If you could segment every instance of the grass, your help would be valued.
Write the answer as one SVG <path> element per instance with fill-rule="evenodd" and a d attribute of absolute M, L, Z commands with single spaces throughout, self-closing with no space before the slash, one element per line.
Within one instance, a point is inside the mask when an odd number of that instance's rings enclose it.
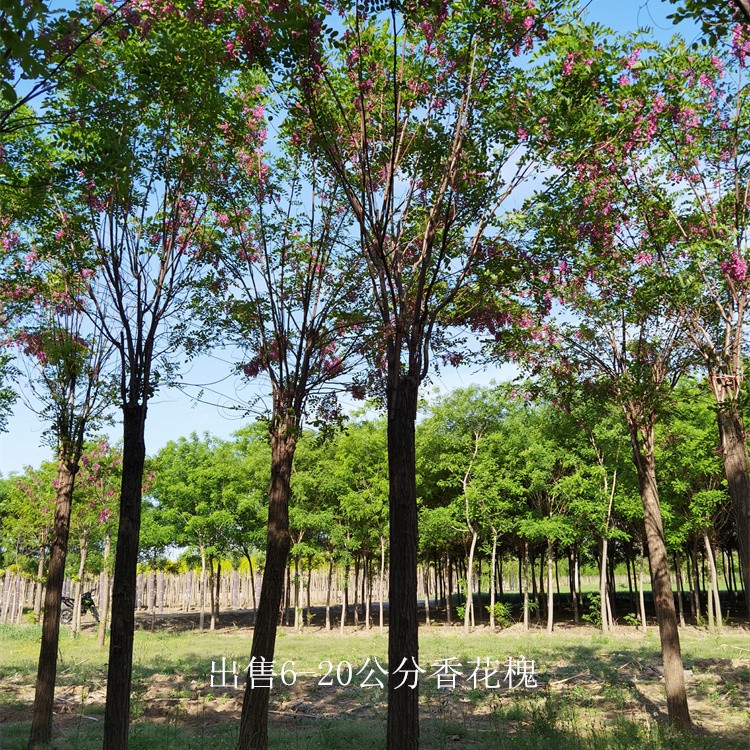
<path fill-rule="evenodd" d="M 654 711 L 663 719 L 663 687 L 655 670 L 661 663 L 658 637 L 654 629 L 645 636 L 627 628 L 605 637 L 590 629 L 521 632 L 514 629 L 494 634 L 484 628 L 465 636 L 462 629 L 437 626 L 420 630 L 420 664 L 428 670 L 421 683 L 421 747 L 432 750 L 468 745 L 478 748 L 624 749 L 747 750 L 750 725 L 750 641 L 746 630 L 728 629 L 720 636 L 690 627 L 681 633 L 684 664 L 693 673 L 689 681 L 691 708 L 701 731 L 675 736 L 663 722 L 654 720 Z M 131 748 L 230 750 L 236 746 L 241 688 L 210 688 L 211 662 L 236 661 L 241 671 L 246 667 L 252 631 L 227 629 L 214 632 L 136 632 L 133 679 Z M 387 638 L 376 631 L 349 631 L 343 636 L 310 628 L 302 635 L 281 629 L 277 643 L 277 665 L 293 660 L 298 682 L 290 687 L 276 685 L 272 691 L 271 748 L 282 750 L 327 750 L 384 747 L 385 689 L 359 687 L 363 674 L 346 687 L 318 685 L 326 660 L 335 665 L 349 661 L 355 673 L 370 658 L 386 664 Z M 97 650 L 94 630 L 84 632 L 74 639 L 63 629 L 60 642 L 57 697 L 64 702 L 56 720 L 55 748 L 85 750 L 101 747 L 107 649 Z M 29 704 L 38 655 L 40 628 L 33 626 L 4 626 L 0 628 L 0 730 L 1 750 L 25 749 L 28 737 Z M 454 656 L 467 679 L 478 658 L 498 662 L 496 680 L 502 681 L 508 659 L 522 656 L 534 661 L 539 689 L 494 690 L 469 685 L 464 678 L 455 691 L 437 689 L 433 664 Z"/>

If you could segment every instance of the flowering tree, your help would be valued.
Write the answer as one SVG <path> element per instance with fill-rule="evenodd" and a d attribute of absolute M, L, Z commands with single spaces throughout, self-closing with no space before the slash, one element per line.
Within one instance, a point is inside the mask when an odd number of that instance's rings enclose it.
<path fill-rule="evenodd" d="M 750 290 L 747 268 L 747 233 L 750 210 L 747 189 L 750 165 L 745 154 L 750 114 L 745 83 L 750 45 L 746 27 L 736 24 L 729 39 L 715 47 L 689 48 L 679 40 L 663 51 L 649 41 L 634 40 L 618 48 L 604 49 L 584 36 L 571 41 L 557 67 L 568 101 L 577 96 L 586 115 L 568 135 L 568 144 L 554 157 L 561 168 L 574 170 L 585 206 L 594 206 L 611 219 L 609 228 L 584 216 L 583 220 L 614 248 L 614 240 L 630 249 L 633 261 L 661 279 L 671 303 L 663 313 L 680 325 L 708 372 L 708 383 L 716 403 L 724 469 L 733 506 L 748 609 L 750 604 L 750 484 L 742 410 L 744 328 Z M 547 128 L 538 133 L 546 148 L 558 136 Z M 575 232 L 583 223 L 573 222 L 570 231 Z"/>
<path fill-rule="evenodd" d="M 113 587 L 112 625 L 105 714 L 105 747 L 122 750 L 127 746 L 137 565 L 145 447 L 145 427 L 148 402 L 162 379 L 174 371 L 179 338 L 174 335 L 175 316 L 187 310 L 191 285 L 199 269 L 198 258 L 205 249 L 206 165 L 216 140 L 218 119 L 224 100 L 224 85 L 230 70 L 226 47 L 226 11 L 186 3 L 154 2 L 126 3 L 114 16 L 110 5 L 98 2 L 81 14 L 81 23 L 94 29 L 103 17 L 110 17 L 107 35 L 93 34 L 92 43 L 80 49 L 75 64 L 60 82 L 48 109 L 56 115 L 56 136 L 62 148 L 68 190 L 58 199 L 56 214 L 60 234 L 73 256 L 73 265 L 87 280 L 93 323 L 118 354 L 119 401 L 123 417 L 123 458 L 119 521 Z"/>
<path fill-rule="evenodd" d="M 260 85 L 244 80 L 219 128 L 224 134 L 225 147 L 216 168 L 220 179 L 213 185 L 217 244 L 198 304 L 205 318 L 207 330 L 213 330 L 223 343 L 238 347 L 243 361 L 238 369 L 245 378 L 265 385 L 261 393 L 270 395 L 270 405 L 262 408 L 263 395 L 251 400 L 243 409 L 258 412 L 267 420 L 271 449 L 271 470 L 265 564 L 260 600 L 253 637 L 252 658 L 273 661 L 277 620 L 290 546 L 289 513 L 291 471 L 300 430 L 307 419 L 323 428 L 338 418 L 337 393 L 343 375 L 354 366 L 353 356 L 362 345 L 362 335 L 357 333 L 362 269 L 348 239 L 349 214 L 336 187 L 322 181 L 315 166 L 286 142 L 290 157 L 272 159 L 263 153 L 266 137 L 266 105 Z M 243 705 L 239 747 L 265 747 L 267 743 L 267 709 L 269 690 L 248 684 Z"/>
<path fill-rule="evenodd" d="M 681 259 L 681 268 L 710 268 L 705 251 L 717 249 L 710 243 L 697 244 L 693 251 L 669 256 L 668 249 L 682 238 L 673 228 L 679 211 L 687 220 L 684 203 L 694 192 L 657 189 L 659 170 L 673 169 L 660 161 L 632 158 L 650 147 L 661 125 L 660 115 L 670 107 L 664 97 L 634 97 L 633 83 L 648 67 L 675 97 L 684 87 L 671 81 L 658 64 L 644 62 L 628 43 L 600 45 L 587 28 L 576 27 L 549 46 L 557 55 L 547 61 L 548 86 L 540 95 L 544 114 L 531 136 L 531 145 L 540 150 L 557 170 L 548 180 L 545 191 L 528 204 L 519 225 L 529 233 L 522 241 L 527 286 L 514 310 L 508 294 L 497 295 L 508 304 L 492 321 L 479 323 L 493 331 L 504 352 L 515 346 L 537 372 L 548 371 L 560 380 L 579 382 L 621 407 L 629 431 L 642 502 L 656 608 L 663 653 L 669 719 L 682 728 L 690 725 L 673 597 L 656 479 L 654 427 L 679 376 L 696 363 L 694 353 L 684 334 L 695 318 L 677 273 L 664 273 L 657 256 Z M 678 142 L 691 137 L 690 129 L 670 129 Z"/>
<path fill-rule="evenodd" d="M 445 335 L 445 314 L 471 271 L 493 244 L 492 226 L 502 203 L 524 177 L 529 164 L 518 157 L 519 130 L 513 94 L 526 86 L 515 60 L 545 33 L 550 11 L 561 3 L 479 2 L 429 2 L 403 5 L 379 3 L 339 2 L 344 34 L 340 40 L 324 29 L 325 11 L 316 7 L 303 14 L 307 26 L 299 31 L 296 106 L 291 109 L 298 139 L 320 156 L 344 191 L 358 225 L 361 253 L 367 264 L 372 308 L 376 311 L 377 344 L 372 351 L 373 368 L 388 414 L 389 497 L 390 515 L 389 648 L 388 749 L 418 747 L 418 691 L 403 687 L 402 669 L 413 669 L 418 657 L 416 588 L 417 536 L 414 429 L 419 386 L 428 375 L 433 354 L 439 352 L 452 362 L 460 361 L 460 344 Z"/>
<path fill-rule="evenodd" d="M 3 280 L 0 294 L 9 335 L 4 344 L 18 352 L 25 374 L 27 403 L 48 426 L 46 437 L 57 453 L 56 498 L 47 579 L 42 636 L 30 740 L 30 748 L 40 747 L 50 741 L 62 588 L 69 534 L 73 491 L 87 434 L 110 404 L 110 392 L 104 368 L 111 349 L 106 341 L 90 327 L 86 313 L 86 278 L 72 268 L 71 256 L 59 234 L 50 231 L 49 214 L 42 213 L 6 225 L 0 240 L 2 247 Z"/>

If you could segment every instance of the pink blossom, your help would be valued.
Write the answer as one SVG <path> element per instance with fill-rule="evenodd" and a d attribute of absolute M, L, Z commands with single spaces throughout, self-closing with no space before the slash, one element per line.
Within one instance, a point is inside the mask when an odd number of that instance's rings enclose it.
<path fill-rule="evenodd" d="M 528 31 L 532 28 L 534 24 L 534 20 L 533 16 L 527 16 L 524 20 L 523 24 L 526 31 Z"/>
<path fill-rule="evenodd" d="M 641 50 L 637 48 L 626 58 L 625 65 L 628 69 L 633 69 L 634 65 L 638 60 L 640 56 Z"/>
<path fill-rule="evenodd" d="M 730 254 L 730 259 L 721 263 L 721 270 L 730 280 L 740 282 L 745 280 L 747 276 L 747 261 L 741 257 L 735 250 Z"/>
<path fill-rule="evenodd" d="M 649 265 L 653 262 L 653 258 L 652 254 L 643 251 L 639 251 L 634 258 L 634 262 L 639 265 Z"/>

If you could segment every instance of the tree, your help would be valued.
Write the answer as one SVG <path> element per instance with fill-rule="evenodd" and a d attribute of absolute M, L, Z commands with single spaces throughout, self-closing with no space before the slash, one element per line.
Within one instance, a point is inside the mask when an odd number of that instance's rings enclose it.
<path fill-rule="evenodd" d="M 665 237 L 653 231 L 659 207 L 631 201 L 641 175 L 632 175 L 630 157 L 633 151 L 652 138 L 653 121 L 618 95 L 630 86 L 631 74 L 638 76 L 637 53 L 626 54 L 616 45 L 600 45 L 591 29 L 575 26 L 551 42 L 548 51 L 555 54 L 546 65 L 547 87 L 540 87 L 544 114 L 530 139 L 530 148 L 538 148 L 558 172 L 549 176 L 544 191 L 527 203 L 521 226 L 528 234 L 521 241 L 527 288 L 510 314 L 506 304 L 489 323 L 500 346 L 518 345 L 536 372 L 550 371 L 559 380 L 578 383 L 621 408 L 627 424 L 643 507 L 653 589 L 663 655 L 669 718 L 680 729 L 690 725 L 675 610 L 658 492 L 655 461 L 655 425 L 680 375 L 694 364 L 693 355 L 683 337 L 687 313 L 676 312 L 670 303 L 680 292 L 675 279 L 663 276 L 651 261 Z M 511 334 L 499 329 L 498 324 L 510 324 Z M 553 315 L 552 299 L 557 299 L 558 308 Z M 623 141 L 623 130 L 631 137 Z"/>
<path fill-rule="evenodd" d="M 591 203 L 603 189 L 612 188 L 628 218 L 616 231 L 618 240 L 626 244 L 639 264 L 651 267 L 650 273 L 661 277 L 671 295 L 671 304 L 664 312 L 691 343 L 708 373 L 708 384 L 716 403 L 724 469 L 734 512 L 748 613 L 750 601 L 750 483 L 742 407 L 744 326 L 750 291 L 747 269 L 747 227 L 750 216 L 745 196 L 749 168 L 744 156 L 750 117 L 744 83 L 750 46 L 747 28 L 736 25 L 730 39 L 712 48 L 700 43 L 694 50 L 679 40 L 665 50 L 646 40 L 634 39 L 599 54 L 585 36 L 571 43 L 557 70 L 570 96 L 581 96 L 598 122 L 593 140 L 573 145 L 566 158 L 574 159 L 573 148 L 579 149 L 577 180 L 590 182 L 583 199 Z M 614 216 L 611 205 L 605 201 L 597 205 Z"/>
<path fill-rule="evenodd" d="M 77 66 L 60 82 L 49 109 L 59 116 L 56 135 L 64 150 L 70 190 L 58 198 L 60 231 L 74 254 L 74 267 L 88 278 L 93 321 L 118 354 L 119 401 L 123 419 L 123 458 L 119 527 L 115 557 L 111 638 L 108 668 L 104 747 L 110 750 L 123 750 L 127 745 L 134 623 L 136 574 L 145 454 L 145 425 L 149 401 L 161 380 L 175 370 L 174 352 L 179 348 L 175 318 L 188 310 L 187 299 L 208 239 L 203 230 L 207 199 L 206 165 L 217 139 L 219 118 L 224 107 L 227 66 L 224 14 L 178 2 L 164 9 L 144 5 L 117 19 L 117 27 L 79 51 Z M 101 10 L 94 4 L 93 17 Z"/>
<path fill-rule="evenodd" d="M 292 113 L 299 139 L 308 141 L 344 190 L 358 225 L 362 257 L 367 260 L 372 306 L 377 313 L 377 346 L 372 355 L 388 417 L 390 537 L 389 598 L 389 667 L 391 674 L 418 661 L 416 586 L 417 560 L 417 520 L 414 432 L 419 387 L 428 374 L 433 353 L 441 351 L 453 361 L 460 359 L 459 347 L 444 337 L 445 314 L 472 268 L 493 246 L 491 227 L 501 204 L 523 177 L 529 164 L 523 158 L 517 171 L 512 166 L 518 141 L 511 93 L 526 84 L 513 59 L 543 35 L 550 11 L 557 3 L 530 6 L 524 2 L 506 3 L 503 12 L 484 2 L 401 5 L 345 3 L 340 4 L 344 34 L 340 40 L 323 30 L 324 13 L 304 12 L 294 82 L 299 84 Z M 418 697 L 416 689 L 401 689 L 396 675 L 389 682 L 387 747 L 405 749 L 418 747 Z"/>
<path fill-rule="evenodd" d="M 339 420 L 337 397 L 343 377 L 352 367 L 362 339 L 355 332 L 360 320 L 358 309 L 361 263 L 350 256 L 348 237 L 349 214 L 342 205 L 340 191 L 320 178 L 317 165 L 284 139 L 277 145 L 288 154 L 274 158 L 263 154 L 266 137 L 266 100 L 256 76 L 248 76 L 231 92 L 232 100 L 220 128 L 224 135 L 214 186 L 215 245 L 198 302 L 207 327 L 225 344 L 239 348 L 237 369 L 247 380 L 263 383 L 271 405 L 264 408 L 261 395 L 249 398 L 242 410 L 258 414 L 267 422 L 271 451 L 271 469 L 265 563 L 260 601 L 254 627 L 251 660 L 273 662 L 278 617 L 291 541 L 289 519 L 292 467 L 300 432 L 306 419 L 324 429 Z M 257 687 L 248 679 L 243 704 L 239 748 L 266 748 L 269 688 Z"/>

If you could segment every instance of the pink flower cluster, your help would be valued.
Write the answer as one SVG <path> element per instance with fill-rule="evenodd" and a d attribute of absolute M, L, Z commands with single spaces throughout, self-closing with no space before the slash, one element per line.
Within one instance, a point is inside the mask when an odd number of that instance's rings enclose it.
<path fill-rule="evenodd" d="M 730 254 L 730 259 L 721 263 L 721 270 L 730 280 L 738 282 L 744 281 L 747 277 L 747 272 L 748 268 L 747 261 L 740 256 L 735 250 Z"/>

